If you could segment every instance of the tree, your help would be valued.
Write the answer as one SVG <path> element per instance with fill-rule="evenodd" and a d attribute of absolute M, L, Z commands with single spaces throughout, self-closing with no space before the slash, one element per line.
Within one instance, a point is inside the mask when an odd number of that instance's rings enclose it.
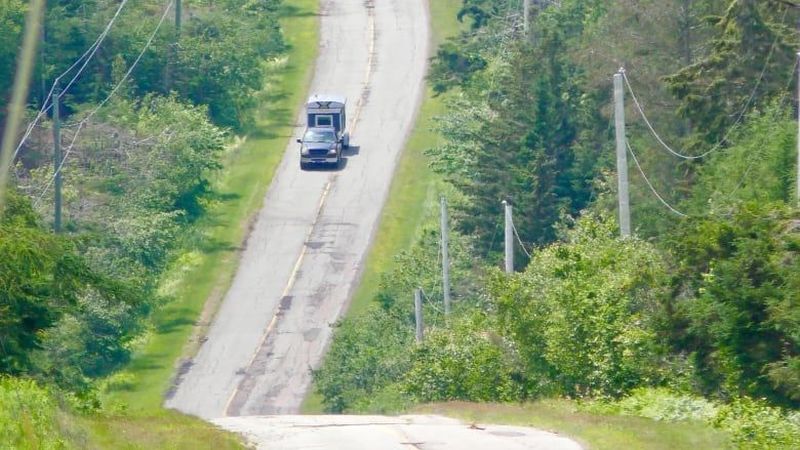
<path fill-rule="evenodd" d="M 774 4 L 766 4 L 752 0 L 732 0 L 723 15 L 709 18 L 718 33 L 711 41 L 708 55 L 666 78 L 670 90 L 682 103 L 678 110 L 680 114 L 690 120 L 698 136 L 690 144 L 699 149 L 716 144 L 728 137 L 728 129 L 736 123 L 762 99 L 782 92 L 792 74 L 785 69 L 791 67 L 795 57 L 796 40 L 786 23 L 787 19 L 795 17 L 796 13 L 789 14 L 786 7 L 776 8 Z"/>
<path fill-rule="evenodd" d="M 685 225 L 670 245 L 680 260 L 680 266 L 674 276 L 675 291 L 681 293 L 673 302 L 674 341 L 678 348 L 691 352 L 698 368 L 699 382 L 705 392 L 727 397 L 744 394 L 795 407 L 800 405 L 800 390 L 795 382 L 800 376 L 798 364 L 800 360 L 800 306 L 796 294 L 800 285 L 800 237 L 797 232 L 796 212 L 780 203 L 764 202 L 760 203 L 746 202 L 734 209 L 731 215 L 698 218 Z"/>
<path fill-rule="evenodd" d="M 21 374 L 39 374 L 42 368 L 35 364 L 33 353 L 42 347 L 44 334 L 59 323 L 62 318 L 79 311 L 81 299 L 90 292 L 111 304 L 136 304 L 137 296 L 123 285 L 92 271 L 67 239 L 56 236 L 39 228 L 29 202 L 18 194 L 11 192 L 8 204 L 0 219 L 0 373 Z M 49 365 L 56 365 L 60 361 L 52 361 Z"/>
<path fill-rule="evenodd" d="M 658 314 L 665 290 L 666 274 L 661 254 L 651 245 L 635 239 L 619 240 L 615 222 L 607 217 L 586 213 L 566 235 L 565 240 L 536 251 L 525 272 L 514 277 L 498 276 L 490 286 L 490 291 L 496 302 L 499 318 L 504 335 L 513 342 L 524 363 L 527 388 L 532 395 L 603 396 L 618 396 L 637 386 L 662 382 L 669 375 L 666 348 L 658 344 L 655 318 Z"/>
<path fill-rule="evenodd" d="M 469 202 L 461 211 L 460 222 L 461 232 L 478 237 L 481 252 L 487 254 L 492 251 L 502 213 L 500 201 L 509 200 L 517 210 L 515 223 L 525 243 L 546 244 L 555 238 L 554 226 L 562 213 L 575 214 L 588 204 L 592 191 L 591 180 L 595 173 L 598 152 L 592 146 L 578 142 L 602 131 L 592 125 L 598 121 L 593 97 L 584 95 L 581 85 L 584 73 L 566 57 L 570 40 L 581 33 L 585 18 L 593 6 L 580 2 L 571 2 L 563 7 L 546 9 L 537 17 L 538 39 L 534 45 L 521 40 L 508 43 L 487 41 L 482 53 L 487 64 L 478 77 L 472 76 L 461 97 L 449 105 L 451 112 L 438 120 L 446 143 L 429 151 L 433 167 L 468 196 Z"/>

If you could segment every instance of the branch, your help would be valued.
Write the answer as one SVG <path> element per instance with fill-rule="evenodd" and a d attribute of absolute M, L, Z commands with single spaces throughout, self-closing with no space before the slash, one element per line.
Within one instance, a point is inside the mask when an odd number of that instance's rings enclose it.
<path fill-rule="evenodd" d="M 796 3 L 795 1 L 789 0 L 772 0 L 785 5 L 794 8 L 800 8 L 800 3 Z"/>

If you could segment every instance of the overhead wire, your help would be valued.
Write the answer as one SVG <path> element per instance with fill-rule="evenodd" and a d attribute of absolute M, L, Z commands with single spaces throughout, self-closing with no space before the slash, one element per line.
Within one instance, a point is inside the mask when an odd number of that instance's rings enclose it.
<path fill-rule="evenodd" d="M 131 65 L 120 81 L 114 86 L 108 95 L 77 124 L 78 127 L 74 134 L 70 144 L 65 151 L 63 158 L 34 203 L 37 208 L 46 193 L 52 185 L 56 177 L 62 170 L 74 147 L 76 141 L 81 131 L 88 121 L 115 95 L 118 90 L 126 81 L 152 43 L 168 14 L 174 4 L 174 0 L 170 0 L 165 9 L 156 27 L 150 36 L 147 42 L 135 60 Z"/>
<path fill-rule="evenodd" d="M 418 287 L 424 299 L 427 300 L 427 304 L 431 306 L 435 310 L 440 313 L 443 313 L 442 309 L 438 307 L 434 301 L 428 296 L 422 287 Z"/>
<path fill-rule="evenodd" d="M 63 97 L 81 74 L 93 57 L 99 48 L 102 42 L 108 34 L 113 24 L 128 1 L 129 0 L 122 0 L 115 14 L 109 22 L 104 30 L 95 42 L 88 57 L 87 56 L 83 64 L 64 89 L 59 93 L 59 98 Z"/>
<path fill-rule="evenodd" d="M 513 232 L 522 250 L 527 256 L 530 260 L 531 256 L 531 255 L 527 250 L 521 239 L 519 234 L 514 223 L 513 219 L 512 218 L 511 223 Z"/>
<path fill-rule="evenodd" d="M 725 194 L 721 193 L 717 195 L 723 198 L 731 199 L 735 193 L 739 191 L 745 184 L 754 167 L 754 161 L 760 156 L 755 152 L 750 155 L 747 161 L 746 167 L 739 180 L 731 191 Z M 626 139 L 626 144 L 630 152 L 639 171 L 648 185 L 650 189 L 660 202 L 674 213 L 683 217 L 689 217 L 670 205 L 657 191 L 647 177 L 638 161 L 635 154 Z M 800 57 L 796 58 L 784 91 L 788 91 L 795 80 L 795 76 L 800 65 Z M 781 97 L 780 104 L 782 109 L 790 95 L 785 94 Z M 638 108 L 638 102 L 631 90 L 631 94 Z M 641 110 L 645 123 L 649 123 Z M 706 152 L 702 157 L 711 152 Z M 625 77 L 626 82 L 627 84 L 627 78 Z M 630 91 L 630 85 L 628 87 Z"/>
<path fill-rule="evenodd" d="M 625 71 L 621 71 L 624 81 L 638 111 L 650 132 L 664 149 L 674 156 L 687 160 L 695 160 L 703 158 L 720 149 L 725 144 L 732 133 L 741 123 L 754 99 L 767 71 L 770 62 L 777 46 L 780 36 L 776 36 L 772 43 L 763 67 L 759 75 L 747 100 L 738 114 L 736 119 L 720 140 L 710 150 L 698 155 L 688 155 L 677 151 L 667 144 L 664 140 L 658 133 L 647 116 L 633 89 Z M 788 8 L 784 10 L 781 22 L 783 23 L 788 12 Z"/>
<path fill-rule="evenodd" d="M 752 152 L 747 160 L 746 167 L 739 181 L 732 191 L 722 196 L 731 199 L 736 192 L 743 187 L 750 173 L 754 167 L 754 162 L 759 155 L 758 152 Z M 784 90 L 784 91 L 788 91 L 795 80 L 795 76 L 800 65 L 800 56 L 795 58 L 794 64 L 791 70 L 791 74 Z M 790 96 L 784 93 L 785 94 L 781 97 L 779 109 L 782 110 L 787 100 Z M 797 82 L 800 83 L 800 78 Z"/>
<path fill-rule="evenodd" d="M 99 47 L 105 39 L 114 23 L 129 0 L 122 0 L 115 13 L 99 36 L 95 40 L 93 44 L 68 68 L 60 75 L 56 77 L 51 87 L 49 92 L 43 102 L 41 107 L 34 120 L 27 126 L 26 131 L 14 151 L 12 160 L 17 157 L 24 143 L 28 139 L 34 128 L 39 121 L 53 106 L 51 100 L 54 91 L 61 78 L 65 76 L 69 73 L 83 61 L 85 62 L 59 95 L 59 99 L 63 97 L 71 87 L 83 71 L 93 57 Z"/>
<path fill-rule="evenodd" d="M 627 148 L 631 155 L 638 170 L 642 176 L 648 186 L 652 192 L 661 203 L 672 212 L 677 215 L 683 217 L 688 217 L 688 215 L 678 210 L 668 203 L 658 192 L 647 177 L 627 139 L 626 140 L 626 144 Z"/>

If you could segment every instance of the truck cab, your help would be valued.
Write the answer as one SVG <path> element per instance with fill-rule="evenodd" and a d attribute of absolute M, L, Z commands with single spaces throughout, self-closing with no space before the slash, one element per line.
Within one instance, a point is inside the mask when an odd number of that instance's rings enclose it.
<path fill-rule="evenodd" d="M 339 165 L 342 157 L 342 150 L 349 146 L 349 134 L 346 129 L 346 99 L 340 96 L 328 95 L 313 95 L 308 101 L 306 105 L 307 127 L 302 138 L 297 140 L 300 145 L 300 169 L 307 169 L 310 165 L 317 164 Z"/>

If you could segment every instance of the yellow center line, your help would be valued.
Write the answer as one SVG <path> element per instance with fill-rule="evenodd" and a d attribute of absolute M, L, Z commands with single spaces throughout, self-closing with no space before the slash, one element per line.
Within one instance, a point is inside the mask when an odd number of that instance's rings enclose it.
<path fill-rule="evenodd" d="M 286 297 L 293 287 L 303 261 L 308 249 L 308 241 L 319 219 L 323 207 L 332 184 L 336 177 L 334 176 L 326 185 L 319 203 L 316 217 L 309 228 L 306 239 L 304 243 L 300 254 L 293 268 L 288 282 L 280 298 Z M 368 56 L 364 85 L 364 89 L 367 89 L 370 83 L 373 72 L 373 68 L 376 36 L 375 29 L 375 19 L 373 11 L 368 10 L 369 45 Z M 249 361 L 244 372 L 245 376 L 252 366 L 261 349 L 269 336 L 277 324 L 280 307 L 280 303 L 277 309 L 264 332 L 259 343 Z M 362 94 L 357 103 L 350 131 L 351 135 L 355 132 L 364 104 L 364 98 L 366 94 Z M 226 403 L 223 414 L 224 416 L 228 416 L 229 410 L 239 390 L 241 381 L 234 390 Z"/>
<path fill-rule="evenodd" d="M 375 21 L 374 12 L 368 11 L 369 45 L 368 52 L 368 58 L 364 84 L 364 89 L 367 89 L 370 83 L 373 72 L 373 68 L 375 47 Z M 355 130 L 359 122 L 360 115 L 364 105 L 364 94 L 358 99 L 358 100 L 350 131 L 351 137 Z"/>
<path fill-rule="evenodd" d="M 308 249 L 308 242 L 319 219 L 324 205 L 331 187 L 333 180 L 329 180 L 326 184 L 319 202 L 316 215 L 306 235 L 301 252 L 293 268 L 286 286 L 282 293 L 281 298 L 285 297 L 291 290 L 295 283 L 303 261 Z M 250 369 L 264 344 L 276 325 L 281 311 L 280 300 L 272 318 L 262 336 L 245 369 L 245 376 Z M 226 403 L 223 414 L 224 416 L 228 416 L 228 412 L 233 401 L 239 390 L 239 385 L 237 385 Z"/>

